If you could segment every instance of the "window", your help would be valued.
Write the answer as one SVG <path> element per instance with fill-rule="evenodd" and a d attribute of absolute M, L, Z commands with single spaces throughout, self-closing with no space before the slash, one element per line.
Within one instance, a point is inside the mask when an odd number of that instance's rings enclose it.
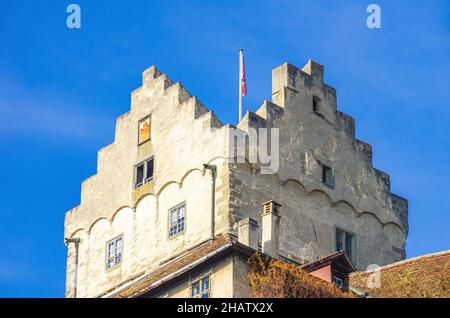
<path fill-rule="evenodd" d="M 318 96 L 313 96 L 312 107 L 313 105 L 313 112 L 318 113 L 320 110 L 319 105 L 320 107 L 320 98 L 316 97 Z"/>
<path fill-rule="evenodd" d="M 334 284 L 342 290 L 344 291 L 348 291 L 349 287 L 348 282 L 348 280 L 341 277 L 340 277 L 333 275 L 332 279 Z"/>
<path fill-rule="evenodd" d="M 343 289 L 344 287 L 344 283 L 343 279 L 340 278 L 336 276 L 333 276 L 333 283 L 339 287 L 339 288 Z"/>
<path fill-rule="evenodd" d="M 121 263 L 122 259 L 123 236 L 120 236 L 112 240 L 107 243 L 107 261 L 106 268 L 109 269 Z"/>
<path fill-rule="evenodd" d="M 151 158 L 146 160 L 135 167 L 135 188 L 137 188 L 141 186 L 149 181 L 153 179 L 154 165 L 154 161 L 153 157 Z"/>
<path fill-rule="evenodd" d="M 138 126 L 138 145 L 139 145 L 149 140 L 150 140 L 150 129 L 151 127 L 150 116 L 147 116 L 139 121 Z"/>
<path fill-rule="evenodd" d="M 196 298 L 209 298 L 210 288 L 210 277 L 209 275 L 201 278 L 192 283 L 191 288 L 191 297 Z"/>
<path fill-rule="evenodd" d="M 335 186 L 335 179 L 334 170 L 331 168 L 327 166 L 322 164 L 322 182 L 327 186 L 331 188 L 334 188 Z"/>
<path fill-rule="evenodd" d="M 355 238 L 353 234 L 344 231 L 339 229 L 336 229 L 336 251 L 344 251 L 346 256 L 347 256 L 350 261 L 354 262 L 355 256 L 354 257 L 355 247 Z"/>
<path fill-rule="evenodd" d="M 171 209 L 169 212 L 169 237 L 172 237 L 184 231 L 185 227 L 185 214 L 186 206 L 184 202 L 176 207 Z"/>

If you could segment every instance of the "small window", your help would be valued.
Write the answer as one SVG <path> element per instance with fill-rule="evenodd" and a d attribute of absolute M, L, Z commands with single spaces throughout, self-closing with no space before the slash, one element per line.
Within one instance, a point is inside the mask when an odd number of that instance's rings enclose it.
<path fill-rule="evenodd" d="M 121 263 L 122 259 L 122 258 L 122 257 L 123 235 L 112 240 L 107 243 L 107 261 L 106 268 L 109 269 Z"/>
<path fill-rule="evenodd" d="M 344 251 L 346 256 L 347 256 L 350 261 L 354 262 L 355 256 L 354 257 L 355 247 L 355 238 L 353 234 L 344 231 L 339 229 L 336 229 L 336 251 Z"/>
<path fill-rule="evenodd" d="M 312 109 L 313 107 L 313 112 L 318 113 L 319 113 L 320 109 L 320 98 L 316 97 L 318 96 L 313 96 L 312 107 L 313 105 Z"/>
<path fill-rule="evenodd" d="M 153 179 L 154 165 L 154 161 L 153 157 L 151 158 L 146 160 L 135 167 L 135 188 L 137 188 L 150 181 Z"/>
<path fill-rule="evenodd" d="M 335 179 L 334 170 L 331 168 L 325 165 L 322 165 L 322 182 L 326 185 L 331 188 L 334 188 L 335 186 Z"/>
<path fill-rule="evenodd" d="M 139 121 L 138 126 L 138 145 L 139 145 L 149 140 L 150 140 L 151 125 L 150 116 L 147 116 Z"/>
<path fill-rule="evenodd" d="M 348 280 L 345 279 L 337 276 L 333 275 L 332 279 L 334 284 L 342 290 L 344 291 L 348 291 L 349 287 L 348 284 Z"/>
<path fill-rule="evenodd" d="M 146 161 L 146 169 L 145 178 L 146 182 L 150 181 L 153 177 L 153 158 L 152 158 Z"/>
<path fill-rule="evenodd" d="M 143 185 L 144 181 L 144 168 L 145 168 L 144 164 L 139 164 L 136 168 L 136 179 L 135 186 L 136 188 Z"/>
<path fill-rule="evenodd" d="M 169 211 L 169 237 L 171 237 L 175 236 L 180 233 L 182 233 L 185 229 L 185 213 L 186 207 L 185 203 L 183 203 Z"/>
<path fill-rule="evenodd" d="M 194 298 L 209 298 L 210 294 L 210 277 L 209 275 L 201 278 L 193 282 L 191 286 L 191 297 Z"/>
<path fill-rule="evenodd" d="M 343 289 L 344 287 L 344 280 L 336 276 L 333 276 L 333 283 L 339 287 L 339 288 Z"/>

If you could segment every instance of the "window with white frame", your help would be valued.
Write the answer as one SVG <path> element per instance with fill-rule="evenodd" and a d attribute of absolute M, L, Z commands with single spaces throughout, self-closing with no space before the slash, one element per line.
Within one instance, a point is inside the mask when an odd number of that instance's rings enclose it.
<path fill-rule="evenodd" d="M 135 166 L 135 188 L 137 188 L 150 181 L 153 179 L 154 165 L 154 159 L 153 157 L 146 160 Z"/>
<path fill-rule="evenodd" d="M 194 298 L 209 298 L 210 296 L 210 275 L 207 275 L 195 281 L 191 284 L 191 297 Z"/>
<path fill-rule="evenodd" d="M 124 236 L 120 236 L 108 242 L 107 243 L 107 261 L 106 268 L 109 269 L 120 264 L 122 260 L 123 237 Z"/>
<path fill-rule="evenodd" d="M 175 236 L 180 233 L 182 233 L 185 229 L 185 219 L 186 205 L 187 204 L 183 203 L 169 210 L 169 237 L 171 237 Z"/>
<path fill-rule="evenodd" d="M 354 262 L 355 258 L 355 248 L 356 242 L 354 234 L 349 233 L 345 231 L 338 229 L 336 229 L 336 251 L 344 251 L 346 256 L 347 256 L 350 261 Z"/>

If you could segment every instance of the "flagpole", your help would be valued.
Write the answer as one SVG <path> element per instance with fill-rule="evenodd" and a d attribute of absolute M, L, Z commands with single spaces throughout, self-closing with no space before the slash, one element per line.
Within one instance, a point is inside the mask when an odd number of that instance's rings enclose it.
<path fill-rule="evenodd" d="M 243 50 L 241 47 L 239 50 L 239 123 L 242 119 L 242 72 Z"/>

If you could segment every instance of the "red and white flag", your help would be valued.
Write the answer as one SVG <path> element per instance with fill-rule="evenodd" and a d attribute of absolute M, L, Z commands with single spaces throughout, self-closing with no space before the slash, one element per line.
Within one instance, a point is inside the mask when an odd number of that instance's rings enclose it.
<path fill-rule="evenodd" d="M 243 51 L 241 48 L 240 53 L 240 80 L 241 96 L 245 96 L 246 94 L 246 85 L 245 72 L 244 59 L 243 55 Z"/>
<path fill-rule="evenodd" d="M 239 49 L 239 121 L 243 120 L 242 119 L 242 97 L 246 95 L 247 91 L 245 76 L 245 71 L 243 53 L 243 49 Z"/>

